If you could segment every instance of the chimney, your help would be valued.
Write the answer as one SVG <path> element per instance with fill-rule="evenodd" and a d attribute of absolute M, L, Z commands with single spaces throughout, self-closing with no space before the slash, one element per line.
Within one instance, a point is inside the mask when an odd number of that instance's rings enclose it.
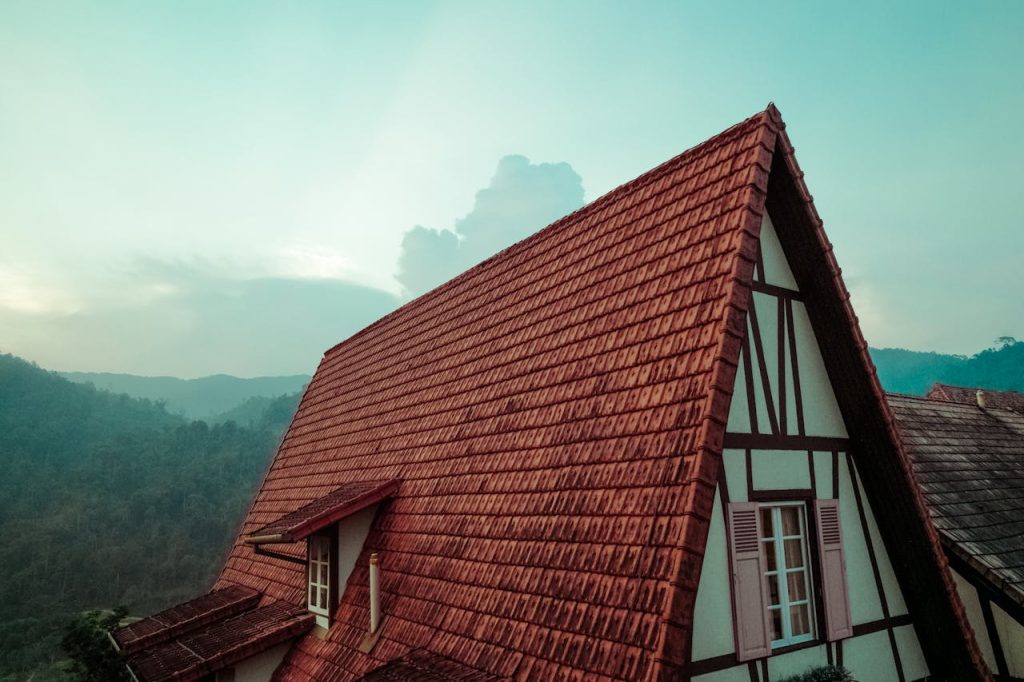
<path fill-rule="evenodd" d="M 369 560 L 370 618 L 370 633 L 375 634 L 379 626 L 380 618 L 379 580 L 378 553 L 371 553 Z"/>
<path fill-rule="evenodd" d="M 979 389 L 976 393 L 976 400 L 978 407 L 983 409 L 986 408 L 986 399 L 985 394 L 983 390 Z"/>

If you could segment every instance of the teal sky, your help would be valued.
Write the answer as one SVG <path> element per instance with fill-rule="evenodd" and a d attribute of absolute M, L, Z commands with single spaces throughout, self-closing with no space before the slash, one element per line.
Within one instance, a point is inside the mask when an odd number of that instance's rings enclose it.
<path fill-rule="evenodd" d="M 432 268 L 434 243 L 403 256 L 403 238 L 416 226 L 455 231 L 484 250 L 523 236 L 566 208 L 595 197 L 774 102 L 781 108 L 870 344 L 959 353 L 975 353 L 1003 334 L 1024 337 L 1024 303 L 1020 283 L 1024 244 L 1024 135 L 1024 3 L 395 2 L 391 3 L 8 2 L 0 4 L 0 347 L 54 369 L 193 376 L 217 372 L 250 375 L 311 372 L 324 349 L 396 306 L 406 294 L 396 277 L 402 257 Z M 476 192 L 491 186 L 487 207 Z"/>

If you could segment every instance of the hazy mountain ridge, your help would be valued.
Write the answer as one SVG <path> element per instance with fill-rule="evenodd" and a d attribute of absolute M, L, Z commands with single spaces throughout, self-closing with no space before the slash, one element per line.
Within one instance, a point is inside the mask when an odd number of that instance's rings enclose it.
<path fill-rule="evenodd" d="M 883 387 L 886 391 L 922 395 L 936 382 L 965 386 L 974 386 L 997 390 L 1024 391 L 1024 343 L 1008 337 L 998 340 L 996 346 L 982 351 L 972 356 L 964 356 L 914 351 L 899 348 L 869 349 Z"/>
<path fill-rule="evenodd" d="M 301 392 L 310 379 L 309 375 L 268 376 L 241 378 L 224 374 L 220 374 L 191 379 L 184 379 L 166 376 L 145 376 L 117 373 L 59 372 L 61 377 L 77 383 L 90 383 L 98 389 L 164 403 L 168 412 L 188 418 L 222 422 L 221 414 L 240 407 L 251 398 L 273 398 L 277 396 Z"/>

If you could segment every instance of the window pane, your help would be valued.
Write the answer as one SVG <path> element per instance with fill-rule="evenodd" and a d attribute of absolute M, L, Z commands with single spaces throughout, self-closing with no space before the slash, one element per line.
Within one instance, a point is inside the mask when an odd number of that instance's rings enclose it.
<path fill-rule="evenodd" d="M 778 582 L 779 578 L 777 575 L 772 575 L 768 577 L 770 600 L 770 605 L 776 605 L 780 604 L 779 591 L 779 586 Z"/>
<path fill-rule="evenodd" d="M 774 541 L 770 541 L 763 544 L 768 571 L 777 571 L 776 550 L 776 545 Z"/>
<path fill-rule="evenodd" d="M 806 588 L 805 573 L 802 571 L 787 574 L 788 595 L 790 601 L 800 601 L 806 599 Z"/>
<path fill-rule="evenodd" d="M 770 612 L 770 616 L 772 631 L 772 640 L 778 640 L 782 638 L 782 634 L 781 609 L 772 609 Z"/>
<path fill-rule="evenodd" d="M 802 545 L 801 540 L 798 539 L 784 540 L 785 562 L 787 568 L 797 568 L 804 566 L 803 558 Z"/>
<path fill-rule="evenodd" d="M 773 514 L 771 508 L 764 508 L 761 510 L 762 532 L 762 538 L 771 538 L 773 535 Z"/>
<path fill-rule="evenodd" d="M 806 634 L 810 632 L 808 605 L 804 605 L 794 606 L 790 607 L 790 614 L 792 633 L 793 637 Z"/>
<path fill-rule="evenodd" d="M 309 585 L 309 592 L 308 603 L 315 606 L 316 604 L 316 589 L 313 585 Z"/>
<path fill-rule="evenodd" d="M 791 536 L 796 535 L 800 535 L 800 526 L 799 515 L 800 511 L 798 507 L 789 506 L 780 508 L 782 518 L 782 522 L 784 535 Z"/>

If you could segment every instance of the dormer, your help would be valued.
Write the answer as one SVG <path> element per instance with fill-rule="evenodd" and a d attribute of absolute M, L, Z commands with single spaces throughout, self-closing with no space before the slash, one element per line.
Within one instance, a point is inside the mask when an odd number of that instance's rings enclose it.
<path fill-rule="evenodd" d="M 289 544 L 305 542 L 306 592 L 307 610 L 314 615 L 318 626 L 329 629 L 337 603 L 360 554 L 380 504 L 396 492 L 399 484 L 397 479 L 351 482 L 259 529 L 244 540 L 255 547 L 257 553 L 272 554 L 262 546 L 274 544 Z"/>

